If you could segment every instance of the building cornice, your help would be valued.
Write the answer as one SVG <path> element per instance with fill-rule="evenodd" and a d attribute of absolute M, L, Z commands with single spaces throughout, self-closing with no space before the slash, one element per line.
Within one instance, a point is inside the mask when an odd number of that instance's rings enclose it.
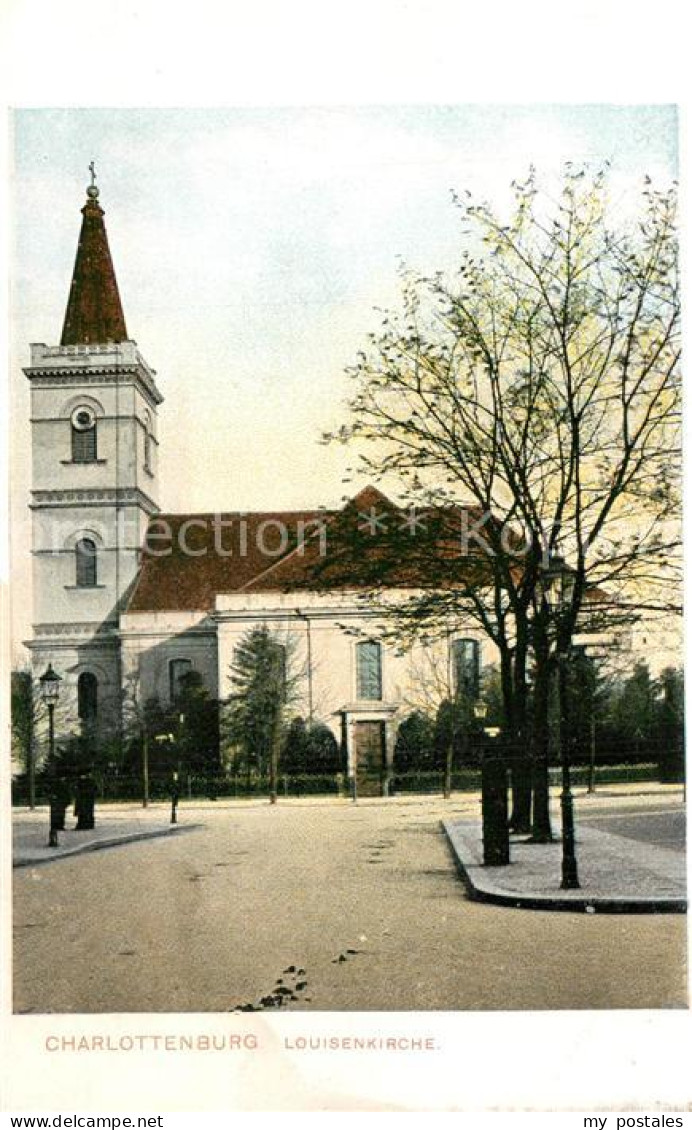
<path fill-rule="evenodd" d="M 164 399 L 153 380 L 135 366 L 121 366 L 116 373 L 87 371 L 78 368 L 72 369 L 24 369 L 24 373 L 32 382 L 32 387 L 41 388 L 97 386 L 123 384 L 123 376 L 134 377 L 134 383 L 138 383 L 148 402 L 156 408 Z"/>
<path fill-rule="evenodd" d="M 146 432 L 146 425 L 143 420 L 137 416 L 130 413 L 122 413 L 118 414 L 108 413 L 102 415 L 98 415 L 97 420 L 98 424 L 106 423 L 131 422 Z M 33 425 L 50 424 L 64 424 L 69 423 L 69 416 L 65 415 L 49 415 L 45 416 L 30 416 L 29 423 Z M 157 438 L 152 432 L 148 432 L 150 439 L 156 446 L 160 446 Z M 72 463 L 72 460 L 66 460 L 62 462 Z"/>
<path fill-rule="evenodd" d="M 23 371 L 37 388 L 75 385 L 122 383 L 123 377 L 135 378 L 154 407 L 162 402 L 163 398 L 156 385 L 155 370 L 150 368 L 138 350 L 135 342 L 129 340 L 123 342 L 92 345 L 47 346 L 41 343 L 31 345 L 31 364 Z"/>
<path fill-rule="evenodd" d="M 242 609 L 232 609 L 214 610 L 211 614 L 214 620 L 220 624 L 236 622 L 266 620 L 305 623 L 306 619 L 312 623 L 345 619 L 384 619 L 387 614 L 386 609 L 371 605 L 367 607 L 355 605 L 311 606 L 307 603 L 305 590 L 300 590 L 297 596 L 302 597 L 302 601 L 297 600 L 295 609 L 278 606 L 261 608 L 253 607 Z"/>
<path fill-rule="evenodd" d="M 333 715 L 345 715 L 352 719 L 356 716 L 386 715 L 391 716 L 397 713 L 401 708 L 402 703 L 395 703 L 378 700 L 371 701 L 358 701 L 344 704 L 332 712 Z"/>
<path fill-rule="evenodd" d="M 35 490 L 31 492 L 32 501 L 29 508 L 35 510 L 51 508 L 90 507 L 131 505 L 140 507 L 149 515 L 159 514 L 160 507 L 140 488 L 95 489 L 73 489 Z"/>
<path fill-rule="evenodd" d="M 48 557 L 55 558 L 62 555 L 72 557 L 74 557 L 74 547 L 58 547 L 56 548 L 40 548 L 32 549 L 32 556 L 37 557 Z M 98 545 L 98 555 L 109 553 L 141 553 L 141 546 L 134 544 L 132 545 L 119 545 L 115 546 L 103 545 Z M 66 585 L 65 588 L 75 589 L 79 591 L 91 591 L 108 587 L 103 585 L 91 585 L 87 586 L 73 585 Z"/>
<path fill-rule="evenodd" d="M 102 621 L 71 622 L 52 622 L 40 623 L 33 626 L 36 636 L 69 635 L 88 635 L 90 639 L 96 637 L 105 638 L 113 638 L 117 631 L 117 622 L 106 623 Z"/>
<path fill-rule="evenodd" d="M 136 639 L 144 640 L 168 641 L 173 643 L 185 640 L 197 639 L 202 640 L 215 640 L 217 635 L 215 628 L 207 626 L 198 626 L 184 627 L 177 630 L 156 630 L 149 628 L 139 629 L 128 627 L 118 629 L 118 637 L 124 641 Z M 127 617 L 137 615 L 137 613 L 126 613 Z"/>
<path fill-rule="evenodd" d="M 102 622 L 87 622 L 82 623 L 68 622 L 64 623 L 42 623 L 33 626 L 33 639 L 23 641 L 29 651 L 62 650 L 74 650 L 86 647 L 103 651 L 111 650 L 118 645 L 118 634 L 117 623 L 109 624 Z"/>

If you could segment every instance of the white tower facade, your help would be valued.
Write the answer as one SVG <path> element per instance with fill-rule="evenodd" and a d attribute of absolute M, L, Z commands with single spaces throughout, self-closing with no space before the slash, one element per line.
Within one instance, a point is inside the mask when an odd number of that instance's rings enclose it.
<path fill-rule="evenodd" d="M 162 400 L 154 374 L 127 333 L 96 186 L 89 187 L 60 346 L 31 345 L 31 365 L 24 370 L 31 383 L 33 614 L 32 666 L 37 677 L 50 662 L 61 677 L 62 731 L 115 736 L 119 725 L 121 696 L 119 616 L 139 567 L 140 551 L 149 517 L 158 512 L 158 407 Z"/>

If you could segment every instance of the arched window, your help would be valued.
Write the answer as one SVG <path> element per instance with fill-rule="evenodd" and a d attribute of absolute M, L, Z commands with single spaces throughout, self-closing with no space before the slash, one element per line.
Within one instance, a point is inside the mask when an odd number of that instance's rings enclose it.
<path fill-rule="evenodd" d="M 96 418 L 93 408 L 86 406 L 80 406 L 73 411 L 71 418 L 72 460 L 79 463 L 89 463 L 97 460 L 97 427 Z"/>
<path fill-rule="evenodd" d="M 143 421 L 144 425 L 144 470 L 151 472 L 153 471 L 152 464 L 152 447 L 153 443 L 151 413 L 145 412 Z"/>
<path fill-rule="evenodd" d="M 382 700 L 382 647 L 377 641 L 364 641 L 356 645 L 357 698 L 364 700 Z"/>
<path fill-rule="evenodd" d="M 81 538 L 75 546 L 76 586 L 81 587 L 94 587 L 97 583 L 97 550 L 95 542 L 89 538 Z"/>
<path fill-rule="evenodd" d="M 180 699 L 183 687 L 183 681 L 186 675 L 190 673 L 192 669 L 192 664 L 191 660 L 184 658 L 178 658 L 169 661 L 169 692 L 171 704 L 175 704 Z"/>
<path fill-rule="evenodd" d="M 480 646 L 478 641 L 473 639 L 457 639 L 452 642 L 452 659 L 455 696 L 461 696 L 470 701 L 474 701 L 479 697 L 480 689 Z"/>
<path fill-rule="evenodd" d="M 78 679 L 78 716 L 83 721 L 92 721 L 96 718 L 98 703 L 98 681 L 96 676 L 90 672 L 83 672 Z"/>

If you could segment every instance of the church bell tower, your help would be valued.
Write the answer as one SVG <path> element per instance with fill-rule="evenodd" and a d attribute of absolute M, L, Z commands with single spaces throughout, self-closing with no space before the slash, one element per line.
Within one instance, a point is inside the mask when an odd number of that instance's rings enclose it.
<path fill-rule="evenodd" d="M 62 678 L 61 701 L 68 732 L 90 727 L 92 732 L 111 733 L 119 718 L 120 689 L 119 616 L 138 570 L 139 554 L 148 520 L 159 510 L 157 412 L 162 399 L 152 370 L 128 335 L 92 165 L 60 345 L 32 344 L 30 365 L 24 371 L 31 384 L 33 638 L 29 644 L 35 676 L 39 676 L 49 661 Z"/>

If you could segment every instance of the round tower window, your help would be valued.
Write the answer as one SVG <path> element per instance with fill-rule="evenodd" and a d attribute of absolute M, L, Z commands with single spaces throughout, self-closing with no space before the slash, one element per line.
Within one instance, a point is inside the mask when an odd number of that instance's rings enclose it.
<path fill-rule="evenodd" d="M 87 430 L 93 427 L 95 422 L 95 415 L 93 409 L 83 406 L 75 409 L 72 415 L 72 422 L 74 427 L 78 430 L 82 431 Z"/>

